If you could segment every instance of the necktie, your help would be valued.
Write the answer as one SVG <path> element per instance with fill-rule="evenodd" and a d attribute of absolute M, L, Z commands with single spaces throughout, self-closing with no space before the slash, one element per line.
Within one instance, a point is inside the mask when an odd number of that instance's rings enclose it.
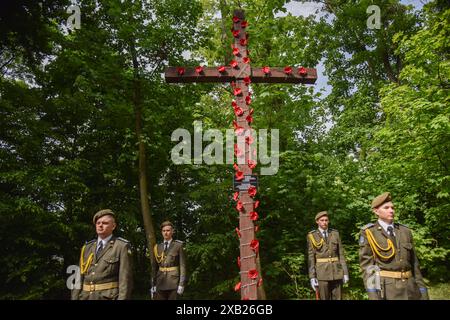
<path fill-rule="evenodd" d="M 168 241 L 164 242 L 164 251 L 166 254 L 168 247 L 168 242 L 166 242 Z"/>
<path fill-rule="evenodd" d="M 328 240 L 327 232 L 325 230 L 323 233 L 325 241 L 327 242 Z"/>
<path fill-rule="evenodd" d="M 98 247 L 97 246 L 96 256 L 98 256 L 101 252 L 103 248 L 103 241 L 100 241 Z"/>
<path fill-rule="evenodd" d="M 396 240 L 393 230 L 393 227 L 392 226 L 388 226 L 387 229 L 389 237 L 393 243 L 395 247 L 397 247 Z"/>

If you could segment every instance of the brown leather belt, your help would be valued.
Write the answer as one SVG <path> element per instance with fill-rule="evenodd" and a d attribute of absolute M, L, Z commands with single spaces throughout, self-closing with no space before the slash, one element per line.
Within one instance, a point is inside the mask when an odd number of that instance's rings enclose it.
<path fill-rule="evenodd" d="M 89 291 L 89 292 L 93 291 L 97 291 L 111 289 L 116 288 L 119 286 L 118 282 L 107 282 L 109 283 L 93 284 L 83 284 L 83 291 Z"/>
<path fill-rule="evenodd" d="M 163 272 L 175 271 L 178 270 L 178 266 L 174 266 L 176 267 L 159 267 L 159 270 Z"/>
<path fill-rule="evenodd" d="M 390 271 L 384 270 L 380 270 L 380 276 L 385 277 L 399 279 L 407 279 L 412 277 L 412 272 L 410 271 L 402 272 Z"/>
<path fill-rule="evenodd" d="M 328 263 L 335 262 L 339 260 L 338 257 L 334 257 L 330 258 L 317 258 L 316 261 L 318 263 Z"/>

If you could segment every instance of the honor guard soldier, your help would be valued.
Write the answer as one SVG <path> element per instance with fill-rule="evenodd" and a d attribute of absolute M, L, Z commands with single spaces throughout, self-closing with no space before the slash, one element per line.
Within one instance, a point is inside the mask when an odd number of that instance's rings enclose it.
<path fill-rule="evenodd" d="M 308 254 L 308 267 L 311 286 L 316 293 L 316 299 L 327 300 L 341 300 L 342 297 L 341 292 L 342 283 L 347 283 L 349 280 L 348 272 L 343 249 L 338 231 L 328 227 L 329 221 L 328 214 L 325 210 L 314 216 L 319 229 L 312 230 L 307 236 Z"/>
<path fill-rule="evenodd" d="M 410 228 L 398 223 L 394 223 L 394 207 L 391 196 L 389 192 L 386 192 L 373 199 L 371 207 L 378 219 L 375 223 L 370 223 L 364 226 L 361 231 L 359 243 L 359 260 L 363 275 L 364 284 L 366 288 L 370 300 L 376 300 L 383 299 L 387 300 L 428 299 L 428 293 L 419 268 L 419 264 L 414 247 L 412 234 Z"/>
<path fill-rule="evenodd" d="M 130 245 L 128 241 L 122 238 L 113 236 L 113 232 L 116 227 L 115 213 L 109 209 L 105 209 L 97 212 L 93 218 L 93 222 L 96 228 L 97 238 L 88 242 L 82 247 L 80 261 L 81 288 L 72 290 L 72 300 L 108 300 L 117 299 L 122 300 L 131 298 L 132 284 L 132 261 Z"/>
<path fill-rule="evenodd" d="M 174 229 L 173 225 L 170 221 L 166 221 L 161 224 L 162 235 L 164 240 L 161 244 L 154 245 L 152 257 L 153 259 L 152 276 L 152 286 L 151 291 L 152 297 L 156 300 L 177 300 L 177 295 L 183 295 L 186 277 L 186 264 L 182 241 L 172 239 Z"/>

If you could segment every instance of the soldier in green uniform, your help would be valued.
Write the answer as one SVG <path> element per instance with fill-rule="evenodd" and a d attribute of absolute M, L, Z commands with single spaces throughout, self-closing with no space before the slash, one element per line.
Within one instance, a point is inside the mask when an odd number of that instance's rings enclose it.
<path fill-rule="evenodd" d="M 128 241 L 122 238 L 113 236 L 113 232 L 116 227 L 115 215 L 111 209 L 105 209 L 97 212 L 93 218 L 93 222 L 96 228 L 97 238 L 88 242 L 82 247 L 80 261 L 81 288 L 72 290 L 72 300 L 108 300 L 117 299 L 121 300 L 130 298 L 133 284 L 132 275 L 132 261 L 130 245 Z"/>
<path fill-rule="evenodd" d="M 151 291 L 152 295 L 155 300 L 177 300 L 177 295 L 183 295 L 186 277 L 186 263 L 183 248 L 183 242 L 178 240 L 172 240 L 174 230 L 173 225 L 170 221 L 166 221 L 161 224 L 162 235 L 164 240 L 161 244 L 154 245 L 152 257 L 153 261 L 152 276 L 152 286 Z"/>
<path fill-rule="evenodd" d="M 308 254 L 308 264 L 309 276 L 313 290 L 318 292 L 321 300 L 341 300 L 341 286 L 349 281 L 348 271 L 345 259 L 343 248 L 338 231 L 328 227 L 329 221 L 328 214 L 325 210 L 315 215 L 315 220 L 319 228 L 311 231 L 307 236 Z"/>
<path fill-rule="evenodd" d="M 428 299 L 428 293 L 419 268 L 419 264 L 413 243 L 413 239 L 411 231 L 408 227 L 398 223 L 394 223 L 394 207 L 391 196 L 389 192 L 386 192 L 373 199 L 371 207 L 378 219 L 375 223 L 370 223 L 364 226 L 361 231 L 359 243 L 359 260 L 363 275 L 364 283 L 370 300 L 386 299 L 387 300 Z"/>

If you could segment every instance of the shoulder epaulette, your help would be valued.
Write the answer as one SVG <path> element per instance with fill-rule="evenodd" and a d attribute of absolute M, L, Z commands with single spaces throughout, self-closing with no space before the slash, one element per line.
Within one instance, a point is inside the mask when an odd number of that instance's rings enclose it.
<path fill-rule="evenodd" d="M 87 245 L 97 240 L 95 239 L 91 239 L 93 240 L 87 241 L 86 240 L 85 245 Z"/>
<path fill-rule="evenodd" d="M 183 241 L 179 240 L 173 240 L 176 242 L 183 244 Z"/>
<path fill-rule="evenodd" d="M 120 240 L 126 243 L 131 243 L 129 241 L 123 238 L 119 237 L 118 237 L 115 239 Z"/>
<path fill-rule="evenodd" d="M 317 231 L 317 229 L 314 229 L 309 232 L 309 233 L 313 233 Z"/>
<path fill-rule="evenodd" d="M 369 223 L 367 224 L 360 229 L 364 230 L 372 227 L 376 224 L 373 223 Z"/>

